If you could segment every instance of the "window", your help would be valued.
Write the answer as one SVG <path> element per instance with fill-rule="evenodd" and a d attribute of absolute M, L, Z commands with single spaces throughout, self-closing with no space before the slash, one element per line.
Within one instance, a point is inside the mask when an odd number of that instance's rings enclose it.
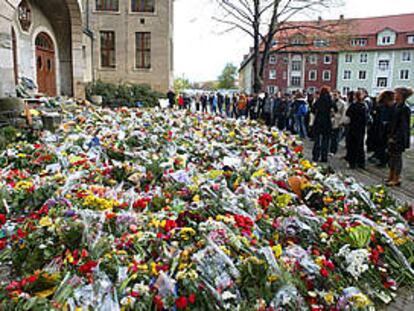
<path fill-rule="evenodd" d="M 301 78 L 299 77 L 294 76 L 292 77 L 291 78 L 291 86 L 296 87 L 300 87 L 301 85 Z"/>
<path fill-rule="evenodd" d="M 289 63 L 289 58 L 288 57 L 284 57 L 283 60 L 284 63 L 287 64 Z"/>
<path fill-rule="evenodd" d="M 346 96 L 350 93 L 350 87 L 343 87 L 342 92 L 343 95 Z"/>
<path fill-rule="evenodd" d="M 407 40 L 408 44 L 414 44 L 414 35 L 409 35 L 408 37 L 407 35 Z"/>
<path fill-rule="evenodd" d="M 314 41 L 314 46 L 317 47 L 328 47 L 329 45 L 329 41 L 327 40 L 322 39 L 318 39 Z"/>
<path fill-rule="evenodd" d="M 304 43 L 304 41 L 302 37 L 301 36 L 297 36 L 293 38 L 292 37 L 291 44 L 294 45 L 303 45 Z"/>
<path fill-rule="evenodd" d="M 23 0 L 18 7 L 18 17 L 20 25 L 23 31 L 28 31 L 31 25 L 32 21 L 32 17 L 31 10 L 26 0 Z"/>
<path fill-rule="evenodd" d="M 348 63 L 352 63 L 352 54 L 346 54 L 345 57 L 345 62 Z"/>
<path fill-rule="evenodd" d="M 270 70 L 269 73 L 269 79 L 273 79 L 272 80 L 276 79 L 276 70 Z"/>
<path fill-rule="evenodd" d="M 346 80 L 350 80 L 352 75 L 352 72 L 349 70 L 345 70 L 344 72 L 343 79 Z"/>
<path fill-rule="evenodd" d="M 309 95 L 310 94 L 314 94 L 316 91 L 316 87 L 308 87 L 307 91 Z"/>
<path fill-rule="evenodd" d="M 119 11 L 119 1 L 117 0 L 96 0 L 96 10 L 99 11 L 115 11 L 115 12 Z"/>
<path fill-rule="evenodd" d="M 131 0 L 131 11 L 134 12 L 140 12 L 151 13 L 155 12 L 155 0 Z"/>
<path fill-rule="evenodd" d="M 387 45 L 391 44 L 391 36 L 383 36 L 381 40 L 381 42 L 383 45 Z"/>
<path fill-rule="evenodd" d="M 409 70 L 401 70 L 400 73 L 400 80 L 409 80 Z"/>
<path fill-rule="evenodd" d="M 407 51 L 404 51 L 402 54 L 402 61 L 405 62 L 411 62 L 411 52 Z"/>
<path fill-rule="evenodd" d="M 368 62 L 368 54 L 366 53 L 361 53 L 360 56 L 360 63 L 364 63 L 364 64 Z"/>
<path fill-rule="evenodd" d="M 151 68 L 151 33 L 147 32 L 137 32 L 136 35 L 136 68 L 141 69 L 147 69 Z"/>
<path fill-rule="evenodd" d="M 278 43 L 278 41 L 276 40 L 272 40 L 271 45 L 273 47 L 277 45 Z"/>
<path fill-rule="evenodd" d="M 275 94 L 276 93 L 275 90 L 276 92 L 276 87 L 274 86 L 268 86 L 268 93 L 271 94 Z"/>
<path fill-rule="evenodd" d="M 269 57 L 269 64 L 276 64 L 277 61 L 276 56 L 277 55 L 272 55 L 270 56 Z"/>
<path fill-rule="evenodd" d="M 351 40 L 351 45 L 354 46 L 366 46 L 368 41 L 366 38 L 355 38 Z"/>
<path fill-rule="evenodd" d="M 327 70 L 323 71 L 323 80 L 326 81 L 330 81 L 331 79 L 331 71 Z"/>
<path fill-rule="evenodd" d="M 377 87 L 382 88 L 386 88 L 388 84 L 388 79 L 386 78 L 378 78 L 377 81 Z"/>
<path fill-rule="evenodd" d="M 358 75 L 359 80 L 366 80 L 367 72 L 365 71 L 359 71 L 359 77 Z"/>
<path fill-rule="evenodd" d="M 296 61 L 292 61 L 292 71 L 301 71 L 302 67 L 302 61 L 294 60 Z"/>
<path fill-rule="evenodd" d="M 317 70 L 310 70 L 309 73 L 309 80 L 312 81 L 316 81 L 317 79 Z"/>
<path fill-rule="evenodd" d="M 324 58 L 324 64 L 331 64 L 332 62 L 332 56 L 330 55 L 325 55 Z"/>
<path fill-rule="evenodd" d="M 385 71 L 383 70 L 388 70 L 389 68 L 390 61 L 388 60 L 380 60 L 379 63 L 379 69 Z"/>
<path fill-rule="evenodd" d="M 308 61 L 309 59 L 309 63 L 312 64 L 317 64 L 317 55 L 310 55 Z"/>
<path fill-rule="evenodd" d="M 101 67 L 108 68 L 115 68 L 116 64 L 115 47 L 115 32 L 111 31 L 102 31 L 100 32 L 101 54 Z"/>

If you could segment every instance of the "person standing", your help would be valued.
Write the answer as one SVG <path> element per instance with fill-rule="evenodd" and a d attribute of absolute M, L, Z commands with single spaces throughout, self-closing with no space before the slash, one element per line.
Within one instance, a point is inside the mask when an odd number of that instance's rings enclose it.
<path fill-rule="evenodd" d="M 332 128 L 330 148 L 330 152 L 334 155 L 337 153 L 338 149 L 339 141 L 343 131 L 343 125 L 342 123 L 345 112 L 346 105 L 344 101 L 341 99 L 339 91 L 335 90 L 333 93 L 333 99 L 335 106 L 336 104 L 337 111 L 333 112 L 332 119 Z"/>
<path fill-rule="evenodd" d="M 246 116 L 247 106 L 247 98 L 245 94 L 243 92 L 239 97 L 238 105 L 237 107 L 237 111 L 238 117 L 242 116 Z"/>
<path fill-rule="evenodd" d="M 237 113 L 238 97 L 238 95 L 237 94 L 233 94 L 232 101 L 232 107 L 231 116 L 232 118 L 236 118 L 236 120 L 238 116 Z"/>
<path fill-rule="evenodd" d="M 272 126 L 272 117 L 273 105 L 274 101 L 272 97 L 271 99 L 266 91 L 264 98 L 263 99 L 263 118 L 267 126 L 270 127 Z"/>
<path fill-rule="evenodd" d="M 275 111 L 275 116 L 276 122 L 278 129 L 282 131 L 285 130 L 286 126 L 287 106 L 287 101 L 286 96 L 284 97 L 281 96 L 281 93 L 278 93 L 276 100 L 274 109 Z"/>
<path fill-rule="evenodd" d="M 377 166 L 380 167 L 385 167 L 388 162 L 388 154 L 387 150 L 388 140 L 387 138 L 389 130 L 389 125 L 391 118 L 395 95 L 393 91 L 383 91 L 379 96 L 375 107 L 373 113 L 373 123 L 371 127 L 372 131 L 374 132 L 375 150 L 373 157 L 378 161 Z"/>
<path fill-rule="evenodd" d="M 183 94 L 180 94 L 178 100 L 179 108 L 180 110 L 184 109 L 184 101 Z"/>
<path fill-rule="evenodd" d="M 320 160 L 325 163 L 328 161 L 328 155 L 329 141 L 332 129 L 332 124 L 331 115 L 333 111 L 338 111 L 331 97 L 330 92 L 328 87 L 323 87 L 320 92 L 320 96 L 313 106 L 313 111 L 315 118 L 313 128 L 314 139 L 313 156 L 313 161 L 317 162 Z"/>
<path fill-rule="evenodd" d="M 217 96 L 218 109 L 220 116 L 222 116 L 223 108 L 224 100 L 224 96 L 219 92 L 218 91 Z"/>
<path fill-rule="evenodd" d="M 362 169 L 365 169 L 365 155 L 364 144 L 366 133 L 366 128 L 368 121 L 368 113 L 366 104 L 364 100 L 364 95 L 363 91 L 357 91 L 355 97 L 355 102 L 350 105 L 346 113 L 350 120 L 347 139 L 348 143 L 348 153 L 347 151 L 349 167 L 354 170 L 357 166 Z"/>
<path fill-rule="evenodd" d="M 207 113 L 207 103 L 208 99 L 206 94 L 204 92 L 201 96 L 201 105 L 202 113 Z"/>
<path fill-rule="evenodd" d="M 390 171 L 389 175 L 389 179 L 387 183 L 388 186 L 392 187 L 401 185 L 401 179 L 400 179 L 403 163 L 402 155 L 404 151 L 410 147 L 410 123 L 411 113 L 410 109 L 406 103 L 407 99 L 413 95 L 413 90 L 403 87 L 395 89 L 395 102 L 392 113 L 388 138 L 389 162 Z"/>
<path fill-rule="evenodd" d="M 294 122 L 296 129 L 296 133 L 300 134 L 300 138 L 305 139 L 303 138 L 307 137 L 307 132 L 305 119 L 308 112 L 308 107 L 305 99 L 303 95 L 299 90 L 295 95 L 295 100 L 293 106 L 294 108 L 295 106 L 295 122 Z"/>
<path fill-rule="evenodd" d="M 176 94 L 170 89 L 167 93 L 167 97 L 169 102 L 169 108 L 173 109 L 175 105 L 176 98 Z"/>
<path fill-rule="evenodd" d="M 226 94 L 225 97 L 225 114 L 228 119 L 230 116 L 231 103 L 231 99 L 229 94 Z"/>
<path fill-rule="evenodd" d="M 197 93 L 195 97 L 196 111 L 198 112 L 200 111 L 201 99 L 200 93 Z"/>

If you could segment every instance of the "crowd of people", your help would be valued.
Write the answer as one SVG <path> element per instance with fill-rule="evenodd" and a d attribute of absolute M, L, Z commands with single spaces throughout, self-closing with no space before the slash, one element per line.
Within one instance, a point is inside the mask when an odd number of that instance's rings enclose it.
<path fill-rule="evenodd" d="M 327 87 L 323 87 L 320 91 L 308 94 L 298 91 L 291 93 L 270 95 L 266 93 L 249 95 L 243 93 L 223 94 L 219 92 L 199 93 L 193 96 L 181 93 L 177 98 L 173 91 L 169 91 L 167 95 L 169 100 L 170 108 L 193 109 L 194 105 L 197 112 L 210 113 L 229 118 L 241 118 L 260 119 L 270 127 L 277 127 L 281 132 L 285 130 L 298 135 L 303 139 L 308 138 L 314 141 L 312 155 L 315 162 L 328 162 L 328 157 L 337 154 L 339 143 L 345 139 L 346 152 L 345 159 L 351 169 L 365 169 L 367 157 L 366 152 L 373 153 L 367 160 L 381 167 L 389 166 L 390 172 L 387 182 L 388 186 L 401 186 L 402 155 L 410 145 L 410 109 L 406 102 L 409 97 L 413 95 L 413 91 L 408 88 L 397 88 L 393 91 L 384 91 L 376 98 L 370 97 L 367 91 L 363 89 L 349 92 L 347 97 L 342 97 L 339 91 L 332 91 Z"/>

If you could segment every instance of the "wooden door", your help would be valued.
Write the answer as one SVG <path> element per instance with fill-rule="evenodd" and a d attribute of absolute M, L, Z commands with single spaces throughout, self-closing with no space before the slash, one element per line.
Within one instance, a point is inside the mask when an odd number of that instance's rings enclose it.
<path fill-rule="evenodd" d="M 36 49 L 36 60 L 37 80 L 38 92 L 50 96 L 56 96 L 56 82 L 55 51 L 53 43 L 49 35 L 43 32 L 37 36 L 35 41 Z"/>

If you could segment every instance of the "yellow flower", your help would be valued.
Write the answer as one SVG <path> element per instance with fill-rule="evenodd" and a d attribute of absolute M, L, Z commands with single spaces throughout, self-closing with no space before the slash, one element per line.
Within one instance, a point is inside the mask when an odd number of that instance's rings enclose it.
<path fill-rule="evenodd" d="M 33 185 L 33 183 L 32 182 L 24 181 L 19 181 L 15 186 L 15 190 L 26 190 L 32 187 Z"/>
<path fill-rule="evenodd" d="M 194 229 L 186 227 L 187 228 L 182 228 L 180 232 L 181 239 L 187 241 L 192 237 L 196 235 L 196 231 Z"/>
<path fill-rule="evenodd" d="M 268 282 L 272 283 L 278 280 L 278 276 L 274 275 L 270 275 L 267 280 L 268 280 Z"/>
<path fill-rule="evenodd" d="M 209 179 L 215 179 L 222 175 L 223 175 L 224 171 L 220 170 L 211 170 L 207 175 Z"/>
<path fill-rule="evenodd" d="M 25 158 L 27 156 L 25 154 L 21 153 L 20 153 L 16 155 L 18 156 L 17 157 L 21 158 Z"/>
<path fill-rule="evenodd" d="M 257 171 L 251 176 L 254 178 L 262 177 L 266 175 L 265 170 L 263 169 L 261 169 Z"/>
<path fill-rule="evenodd" d="M 154 262 L 152 262 L 151 265 L 151 271 L 153 275 L 158 276 L 159 273 L 158 272 L 156 268 L 157 268 L 157 264 Z"/>
<path fill-rule="evenodd" d="M 46 298 L 50 296 L 55 293 L 56 289 L 56 287 L 52 287 L 54 288 L 47 289 L 40 292 L 37 292 L 35 295 L 40 298 Z"/>
<path fill-rule="evenodd" d="M 307 160 L 303 160 L 302 159 L 301 164 L 304 170 L 307 170 L 313 167 L 314 166 L 310 163 L 311 162 Z"/>
<path fill-rule="evenodd" d="M 279 244 L 274 246 L 273 245 L 272 249 L 276 258 L 280 258 L 280 257 L 282 254 L 282 248 L 281 244 Z"/>
<path fill-rule="evenodd" d="M 372 304 L 371 303 L 371 302 L 367 296 L 361 293 L 359 293 L 354 295 L 353 295 L 350 300 L 355 304 L 357 308 L 361 308 L 361 309 L 366 307 Z"/>
<path fill-rule="evenodd" d="M 233 130 L 232 132 L 230 132 L 228 136 L 231 138 L 234 138 L 236 134 L 235 133 Z"/>
<path fill-rule="evenodd" d="M 51 219 L 47 216 L 46 216 L 42 218 L 41 218 L 39 222 L 40 226 L 44 227 L 48 227 L 52 225 L 53 223 Z"/>
<path fill-rule="evenodd" d="M 220 248 L 226 255 L 231 256 L 231 251 L 227 248 L 224 246 L 220 246 Z"/>
<path fill-rule="evenodd" d="M 193 202 L 198 203 L 200 202 L 200 196 L 199 195 L 195 195 L 193 198 Z"/>
<path fill-rule="evenodd" d="M 334 296 L 332 292 L 327 293 L 324 297 L 324 299 L 328 305 L 332 305 L 334 302 Z"/>

